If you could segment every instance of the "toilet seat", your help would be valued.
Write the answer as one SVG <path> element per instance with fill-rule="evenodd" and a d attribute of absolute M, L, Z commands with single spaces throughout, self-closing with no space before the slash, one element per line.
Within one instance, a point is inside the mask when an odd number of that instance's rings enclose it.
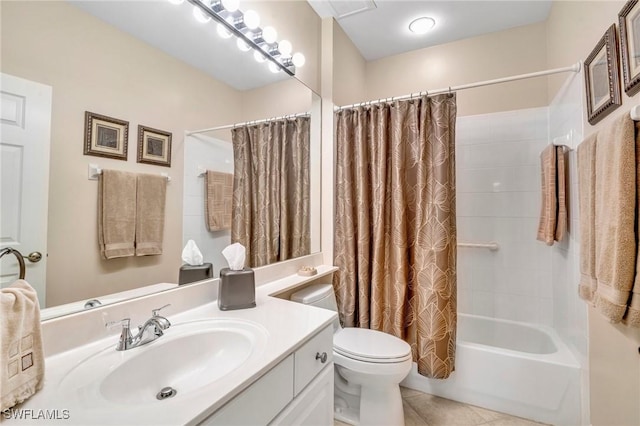
<path fill-rule="evenodd" d="M 363 362 L 380 364 L 393 363 L 401 363 L 411 358 L 411 348 L 406 342 L 392 335 L 375 330 L 359 328 L 345 328 L 335 333 L 333 341 L 334 345 L 334 352 L 351 359 Z"/>

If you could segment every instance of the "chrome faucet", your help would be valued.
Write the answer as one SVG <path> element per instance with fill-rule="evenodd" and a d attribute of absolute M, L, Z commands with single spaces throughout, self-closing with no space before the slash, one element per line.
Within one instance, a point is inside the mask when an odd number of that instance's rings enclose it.
<path fill-rule="evenodd" d="M 166 318 L 158 314 L 159 311 L 171 305 L 168 304 L 160 308 L 152 310 L 152 317 L 147 320 L 144 324 L 138 327 L 138 331 L 135 336 L 131 334 L 130 327 L 130 318 L 126 318 L 119 321 L 108 322 L 105 327 L 110 328 L 118 325 L 122 325 L 122 331 L 116 349 L 118 351 L 122 351 L 132 349 L 136 347 L 144 345 L 155 340 L 164 334 L 164 330 L 168 329 L 171 325 L 170 321 Z"/>

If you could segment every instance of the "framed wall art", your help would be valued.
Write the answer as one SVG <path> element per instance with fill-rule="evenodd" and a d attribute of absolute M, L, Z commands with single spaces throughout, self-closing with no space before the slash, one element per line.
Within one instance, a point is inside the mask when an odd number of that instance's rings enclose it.
<path fill-rule="evenodd" d="M 172 134 L 168 132 L 140 125 L 138 127 L 138 154 L 137 159 L 138 163 L 144 163 L 170 167 L 171 165 L 171 144 Z"/>
<path fill-rule="evenodd" d="M 85 125 L 84 154 L 89 155 L 112 158 L 127 161 L 128 145 L 128 131 L 129 123 L 125 121 L 87 111 L 85 111 Z"/>
<path fill-rule="evenodd" d="M 614 23 L 605 33 L 585 61 L 585 77 L 587 104 L 588 120 L 592 125 L 598 122 L 621 104 L 621 95 L 619 75 L 616 28 Z"/>
<path fill-rule="evenodd" d="M 625 92 L 630 96 L 634 94 L 640 90 L 640 6 L 637 0 L 630 0 L 625 5 L 619 14 L 620 41 L 623 75 Z"/>

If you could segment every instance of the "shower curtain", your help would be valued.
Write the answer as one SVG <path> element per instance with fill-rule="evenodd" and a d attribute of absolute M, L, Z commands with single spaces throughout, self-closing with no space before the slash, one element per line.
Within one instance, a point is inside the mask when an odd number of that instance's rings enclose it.
<path fill-rule="evenodd" d="M 300 117 L 293 119 L 285 119 L 232 129 L 232 137 L 234 156 L 234 179 L 231 241 L 243 244 L 247 251 L 247 266 L 256 267 L 308 254 L 310 249 L 309 198 L 309 154 L 310 144 L 309 117 Z"/>
<path fill-rule="evenodd" d="M 455 93 L 383 104 L 345 109 L 336 113 L 337 129 L 336 215 L 334 259 L 339 271 L 333 279 L 343 326 L 377 329 L 400 337 L 409 343 L 420 374 L 434 378 L 447 378 L 454 369 L 456 323 L 456 221 L 455 196 L 455 130 L 456 102 Z"/>

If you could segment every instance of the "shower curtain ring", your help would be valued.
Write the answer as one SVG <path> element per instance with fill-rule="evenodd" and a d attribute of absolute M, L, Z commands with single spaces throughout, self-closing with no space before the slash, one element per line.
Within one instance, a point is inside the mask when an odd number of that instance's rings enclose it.
<path fill-rule="evenodd" d="M 452 92 L 451 87 L 452 86 L 449 86 L 449 89 L 448 92 L 450 96 Z"/>

